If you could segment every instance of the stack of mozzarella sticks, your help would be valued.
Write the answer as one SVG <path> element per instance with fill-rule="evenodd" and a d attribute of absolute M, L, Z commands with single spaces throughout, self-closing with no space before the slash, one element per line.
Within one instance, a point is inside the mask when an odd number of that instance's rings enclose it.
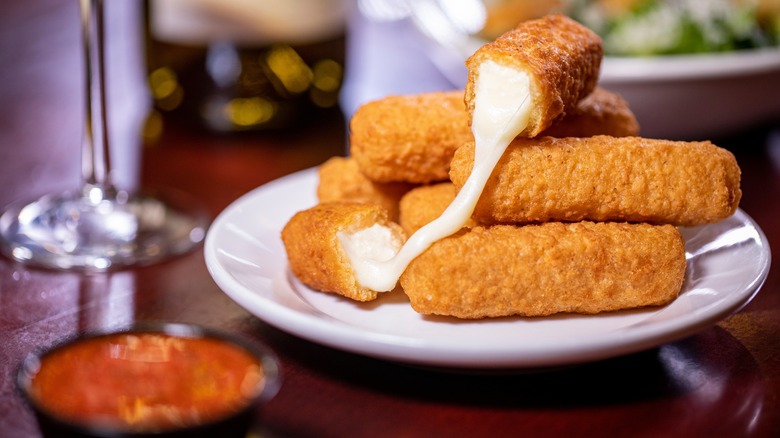
<path fill-rule="evenodd" d="M 397 286 L 408 296 L 411 306 L 420 313 L 471 319 L 514 315 L 543 316 L 560 313 L 594 313 L 663 305 L 675 299 L 682 288 L 686 266 L 684 240 L 677 227 L 700 225 L 722 220 L 734 214 L 740 199 L 740 169 L 731 153 L 708 142 L 683 142 L 639 138 L 639 126 L 627 103 L 617 95 L 596 86 L 602 51 L 598 37 L 571 19 L 557 15 L 523 23 L 482 48 L 466 61 L 470 76 L 466 90 L 389 97 L 362 105 L 350 120 L 350 157 L 335 157 L 319 166 L 318 205 L 295 214 L 281 232 L 293 275 L 312 289 L 339 294 L 361 302 L 375 299 L 379 294 L 358 282 L 340 236 L 379 225 L 386 246 L 397 249 L 421 227 L 439 217 L 463 187 L 474 166 L 475 143 L 471 128 L 479 66 L 485 59 L 522 70 L 532 78 L 531 95 L 533 105 L 528 127 L 511 142 L 490 176 L 469 219 L 458 232 L 436 241 L 407 265 Z"/>

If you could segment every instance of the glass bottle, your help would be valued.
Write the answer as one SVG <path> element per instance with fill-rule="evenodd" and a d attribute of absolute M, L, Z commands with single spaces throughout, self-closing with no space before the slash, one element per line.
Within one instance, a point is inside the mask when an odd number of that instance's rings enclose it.
<path fill-rule="evenodd" d="M 283 2 L 250 0 L 146 0 L 146 47 L 148 82 L 155 109 L 151 119 L 152 124 L 167 119 L 192 122 L 212 132 L 223 133 L 291 128 L 322 112 L 338 110 L 338 98 L 344 74 L 344 33 L 348 0 L 287 0 Z"/>

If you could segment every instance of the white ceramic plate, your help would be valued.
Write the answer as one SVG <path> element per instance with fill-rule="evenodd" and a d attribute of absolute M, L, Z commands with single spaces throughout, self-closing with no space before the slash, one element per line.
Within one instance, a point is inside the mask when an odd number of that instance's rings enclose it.
<path fill-rule="evenodd" d="M 231 204 L 212 224 L 205 241 L 205 256 L 209 271 L 220 288 L 240 305 L 267 323 L 302 338 L 332 347 L 377 358 L 417 365 L 467 369 L 523 369 L 562 366 L 607 358 L 643 350 L 690 335 L 735 312 L 752 299 L 766 278 L 770 265 L 770 250 L 763 232 L 742 210 L 721 223 L 682 230 L 687 240 L 688 271 L 682 295 L 665 308 L 590 316 L 571 315 L 543 318 L 507 318 L 473 321 L 424 317 L 414 312 L 402 293 L 389 293 L 370 303 L 359 303 L 334 295 L 312 291 L 298 282 L 290 273 L 280 235 L 282 227 L 294 213 L 316 204 L 316 170 L 309 169 L 285 177 L 255 189 Z"/>

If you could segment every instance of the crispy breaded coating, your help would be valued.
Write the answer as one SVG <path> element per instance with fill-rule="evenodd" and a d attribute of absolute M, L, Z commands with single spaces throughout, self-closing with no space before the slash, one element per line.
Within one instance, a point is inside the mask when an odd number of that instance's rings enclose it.
<path fill-rule="evenodd" d="M 454 185 L 450 182 L 443 182 L 435 184 L 420 186 L 413 189 L 406 193 L 401 199 L 399 205 L 399 223 L 403 229 L 406 235 L 410 236 L 417 230 L 440 216 L 453 200 L 455 198 L 456 192 Z M 473 220 L 469 220 L 463 227 L 470 227 L 476 224 Z"/>
<path fill-rule="evenodd" d="M 640 131 L 640 126 L 634 114 L 627 103 L 619 94 L 611 92 L 601 87 L 596 87 L 593 92 L 579 102 L 575 108 L 567 112 L 562 119 L 541 133 L 540 136 L 564 137 L 588 137 L 598 135 L 608 135 L 617 137 L 638 136 Z"/>
<path fill-rule="evenodd" d="M 673 225 L 657 226 L 644 224 L 577 222 L 573 223 L 550 222 L 542 225 L 475 227 L 439 241 L 412 262 L 401 278 L 401 284 L 415 311 L 428 315 L 445 315 L 471 319 L 514 315 L 529 316 L 545 316 L 563 312 L 591 314 L 638 307 L 663 305 L 675 299 L 681 290 L 686 264 L 683 238 Z"/>
<path fill-rule="evenodd" d="M 351 120 L 351 156 L 357 163 L 362 173 L 372 180 L 381 182 L 402 181 L 421 184 L 448 180 L 450 162 L 456 149 L 473 138 L 461 91 L 422 93 L 416 95 L 392 96 L 367 103 L 359 108 Z M 634 136 L 638 134 L 639 127 L 635 117 L 625 101 L 619 95 L 601 88 L 597 88 L 562 119 L 545 131 L 542 135 L 584 137 L 593 135 Z"/>
<path fill-rule="evenodd" d="M 447 180 L 450 161 L 455 149 L 473 138 L 469 127 L 462 91 L 424 93 L 411 95 L 391 96 L 362 105 L 350 119 L 350 152 L 365 175 L 377 182 L 403 181 L 414 183 L 426 183 Z"/>
<path fill-rule="evenodd" d="M 714 222 L 727 218 L 736 211 L 741 197 L 739 166 L 730 152 L 709 142 L 683 142 L 627 137 L 594 136 L 586 138 L 558 138 L 515 139 L 504 154 L 487 183 L 472 217 L 483 223 L 518 223 L 585 220 L 642 222 L 691 226 Z M 458 190 L 465 183 L 473 165 L 474 144 L 467 144 L 456 152 L 451 165 L 451 178 Z"/>
<path fill-rule="evenodd" d="M 318 167 L 318 173 L 319 179 L 317 189 L 318 202 L 325 203 L 335 201 L 348 201 L 377 203 L 387 209 L 391 220 L 397 221 L 399 212 L 398 204 L 402 196 L 415 186 L 409 183 L 397 182 L 381 183 L 371 180 L 361 173 L 355 160 L 350 157 L 332 157 Z"/>
<path fill-rule="evenodd" d="M 522 22 L 515 28 L 479 48 L 466 62 L 468 77 L 465 92 L 465 101 L 470 119 L 474 111 L 477 81 L 481 64 L 487 60 L 528 73 L 531 84 L 532 109 L 528 126 L 518 135 L 524 137 L 535 137 L 550 126 L 565 113 L 573 110 L 579 101 L 591 93 L 597 83 L 603 51 L 600 38 L 590 29 L 563 15 L 550 15 L 539 19 Z"/>
<path fill-rule="evenodd" d="M 361 287 L 356 280 L 348 258 L 339 240 L 339 232 L 350 234 L 377 224 L 388 228 L 396 239 L 401 243 L 406 239 L 399 225 L 389 220 L 385 209 L 379 205 L 366 203 L 332 202 L 318 205 L 295 214 L 282 229 L 281 235 L 286 251 L 291 271 L 301 282 L 313 289 L 338 294 L 359 301 L 369 301 L 377 298 L 377 292 Z"/>

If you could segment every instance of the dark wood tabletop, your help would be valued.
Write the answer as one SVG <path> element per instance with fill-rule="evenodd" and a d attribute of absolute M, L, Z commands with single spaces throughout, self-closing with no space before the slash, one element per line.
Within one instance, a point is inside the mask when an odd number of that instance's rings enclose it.
<path fill-rule="evenodd" d="M 82 331 L 124 326 L 137 321 L 165 321 L 194 323 L 251 338 L 270 346 L 279 357 L 284 380 L 279 393 L 258 412 L 257 437 L 397 437 L 608 436 L 780 436 L 780 276 L 776 260 L 762 289 L 745 309 L 689 337 L 639 353 L 563 369 L 509 373 L 453 373 L 398 364 L 340 351 L 295 337 L 267 324 L 242 308 L 221 291 L 207 271 L 202 246 L 187 254 L 155 265 L 101 274 L 45 271 L 0 259 L 0 437 L 26 438 L 40 436 L 34 417 L 16 390 L 12 377 L 24 355 Z M 77 1 L 36 0 L 5 3 L 0 18 L 0 207 L 78 185 L 83 107 Z M 143 139 L 138 130 L 119 140 L 138 147 L 123 153 L 140 157 L 128 171 L 129 179 L 146 186 L 165 186 L 194 195 L 214 217 L 243 194 L 278 177 L 319 164 L 331 156 L 345 154 L 346 126 L 343 115 L 330 113 L 294 130 L 234 136 L 209 135 L 184 124 L 166 123 L 159 137 Z M 761 226 L 772 248 L 780 245 L 780 140 L 770 141 L 780 126 L 762 126 L 715 141 L 734 152 L 743 171 L 741 208 Z"/>

